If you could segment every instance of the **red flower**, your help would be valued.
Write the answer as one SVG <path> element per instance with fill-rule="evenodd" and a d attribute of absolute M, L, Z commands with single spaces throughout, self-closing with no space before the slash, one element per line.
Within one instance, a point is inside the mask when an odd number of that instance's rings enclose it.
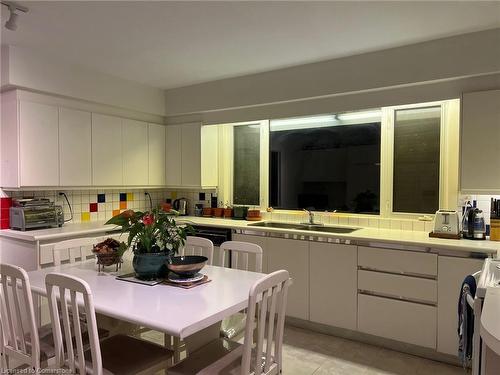
<path fill-rule="evenodd" d="M 152 225 L 154 222 L 154 216 L 151 214 L 146 214 L 142 219 L 144 225 L 147 226 Z"/>

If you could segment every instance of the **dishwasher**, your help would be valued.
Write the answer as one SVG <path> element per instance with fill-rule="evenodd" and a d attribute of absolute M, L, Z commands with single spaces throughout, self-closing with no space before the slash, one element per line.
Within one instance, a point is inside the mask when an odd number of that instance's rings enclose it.
<path fill-rule="evenodd" d="M 196 225 L 193 225 L 194 234 L 192 235 L 194 236 L 208 239 L 213 242 L 214 246 L 214 254 L 213 265 L 220 265 L 220 260 L 221 256 L 219 247 L 223 242 L 230 241 L 232 237 L 232 230 L 228 228 L 212 227 Z M 230 267 L 231 263 L 231 252 L 229 252 L 229 256 L 226 257 L 224 267 Z"/>

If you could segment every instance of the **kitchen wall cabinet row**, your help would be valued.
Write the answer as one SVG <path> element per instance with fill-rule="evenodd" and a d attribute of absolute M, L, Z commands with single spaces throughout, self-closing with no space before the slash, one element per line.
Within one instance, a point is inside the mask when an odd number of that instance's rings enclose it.
<path fill-rule="evenodd" d="M 325 325 L 359 332 L 415 345 L 451 355 L 456 355 L 458 346 L 456 305 L 461 283 L 465 275 L 473 273 L 481 268 L 483 260 L 445 256 L 432 253 L 379 248 L 336 243 L 289 239 L 243 234 L 234 234 L 232 239 L 256 243 L 264 249 L 263 271 L 268 273 L 281 269 L 288 269 L 293 280 L 288 297 L 287 316 Z"/>
<path fill-rule="evenodd" d="M 189 124 L 169 127 L 159 124 L 150 123 L 74 109 L 17 99 L 14 92 L 2 93 L 2 124 L 1 133 L 2 151 L 1 186 L 5 188 L 39 187 L 132 186 L 212 187 L 217 185 L 216 171 L 212 170 L 210 175 L 202 179 L 201 169 L 202 157 L 216 165 L 214 147 L 207 150 L 202 148 L 202 133 L 208 137 L 216 128 L 202 130 L 201 124 Z"/>

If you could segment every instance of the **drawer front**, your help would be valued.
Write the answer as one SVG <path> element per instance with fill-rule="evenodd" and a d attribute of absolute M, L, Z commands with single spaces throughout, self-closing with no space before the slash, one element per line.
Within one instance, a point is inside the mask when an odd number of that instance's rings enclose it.
<path fill-rule="evenodd" d="M 437 284 L 436 280 L 413 277 L 361 270 L 358 270 L 358 289 L 406 299 L 420 301 L 424 301 L 430 303 L 437 303 Z"/>
<path fill-rule="evenodd" d="M 377 270 L 405 274 L 409 274 L 433 276 L 437 276 L 437 254 L 422 253 L 418 252 L 395 250 L 358 246 L 358 265 L 362 267 Z"/>
<path fill-rule="evenodd" d="M 362 332 L 420 346 L 435 349 L 436 347 L 436 334 L 437 330 L 436 325 L 436 308 L 431 306 L 360 294 L 358 296 L 358 330 Z"/>

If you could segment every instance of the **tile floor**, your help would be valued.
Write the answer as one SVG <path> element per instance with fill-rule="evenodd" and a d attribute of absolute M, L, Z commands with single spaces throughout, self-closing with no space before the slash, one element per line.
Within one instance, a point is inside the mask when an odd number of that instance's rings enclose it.
<path fill-rule="evenodd" d="M 332 336 L 321 334 L 298 328 L 287 326 L 285 332 L 283 358 L 283 375 L 406 375 L 463 375 L 467 373 L 461 368 L 374 346 Z M 163 344 L 163 334 L 151 331 L 141 335 L 143 338 Z"/>
<path fill-rule="evenodd" d="M 290 375 L 414 375 L 462 375 L 467 374 L 462 368 L 374 346 L 298 328 L 287 325 L 285 330 L 283 356 L 283 375 Z M 143 337 L 162 344 L 163 336 L 155 332 L 148 332 Z"/>

